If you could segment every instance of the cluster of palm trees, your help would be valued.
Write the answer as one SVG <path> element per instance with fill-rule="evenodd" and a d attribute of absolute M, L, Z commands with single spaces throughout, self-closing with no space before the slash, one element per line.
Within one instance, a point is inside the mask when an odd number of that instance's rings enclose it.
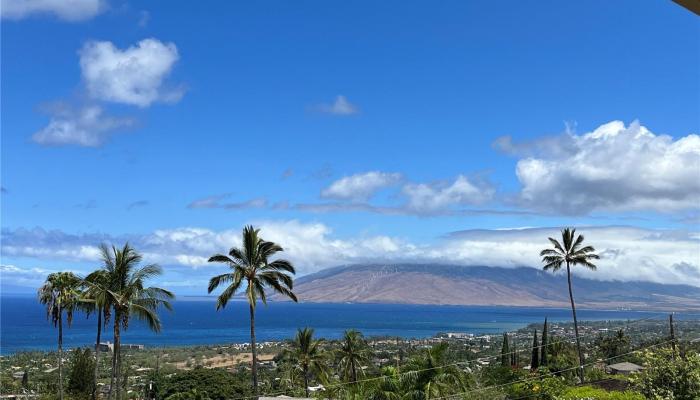
<path fill-rule="evenodd" d="M 314 331 L 311 327 L 298 330 L 290 348 L 284 352 L 283 362 L 292 366 L 291 374 L 286 377 L 288 389 L 303 385 L 306 398 L 310 396 L 310 379 L 315 378 L 316 382 L 326 385 L 324 396 L 334 398 L 385 400 L 441 398 L 452 393 L 464 391 L 470 385 L 466 374 L 454 364 L 449 364 L 447 360 L 448 343 L 441 343 L 425 350 L 401 366 L 387 366 L 381 369 L 380 376 L 367 378 L 365 371 L 369 366 L 372 353 L 362 334 L 355 330 L 346 330 L 335 350 L 323 345 L 323 339 L 313 339 Z M 295 376 L 302 376 L 300 384 L 295 384 Z M 330 379 L 333 365 L 336 381 Z"/>
<path fill-rule="evenodd" d="M 62 372 L 63 354 L 62 344 L 63 336 L 63 319 L 65 314 L 67 325 L 71 324 L 74 312 L 78 310 L 97 315 L 97 332 L 95 350 L 96 357 L 92 395 L 93 400 L 97 397 L 97 382 L 99 374 L 99 359 L 102 328 L 112 321 L 114 341 L 112 357 L 112 368 L 108 398 L 121 399 L 123 388 L 127 382 L 122 382 L 121 347 L 121 331 L 127 329 L 132 317 L 145 321 L 153 331 L 160 332 L 161 324 L 157 312 L 160 307 L 171 309 L 170 301 L 174 299 L 174 294 L 164 289 L 146 286 L 148 280 L 162 273 L 161 268 L 154 264 L 140 266 L 142 256 L 126 243 L 123 248 L 100 246 L 103 266 L 82 279 L 71 272 L 51 273 L 38 293 L 39 301 L 46 306 L 48 318 L 58 327 L 58 343 L 59 399 L 63 400 L 63 376 Z"/>
<path fill-rule="evenodd" d="M 63 400 L 62 373 L 62 351 L 63 317 L 70 326 L 74 310 L 80 310 L 97 316 L 96 356 L 93 393 L 95 400 L 99 363 L 99 353 L 102 328 L 112 321 L 114 341 L 109 398 L 121 399 L 124 383 L 121 374 L 121 331 L 127 329 L 132 316 L 144 321 L 154 331 L 159 333 L 161 326 L 157 311 L 162 307 L 170 310 L 174 295 L 166 289 L 146 286 L 148 280 L 162 274 L 161 268 L 155 264 L 140 266 L 143 257 L 127 243 L 121 248 L 100 245 L 102 267 L 83 278 L 69 272 L 51 273 L 39 291 L 39 300 L 46 305 L 48 318 L 58 327 L 59 377 L 59 398 Z M 297 298 L 292 290 L 295 267 L 286 259 L 271 259 L 284 249 L 279 245 L 261 238 L 258 229 L 248 225 L 242 231 L 242 247 L 232 247 L 227 254 L 215 254 L 207 261 L 226 264 L 230 271 L 210 278 L 208 292 L 224 287 L 216 302 L 217 310 L 223 309 L 233 297 L 242 292 L 249 304 L 252 386 L 254 395 L 258 394 L 257 351 L 255 329 L 255 315 L 258 302 L 267 303 L 267 288 L 296 302 Z M 584 236 L 575 234 L 575 229 L 567 228 L 562 231 L 562 241 L 548 238 L 553 247 L 541 251 L 544 270 L 556 272 L 565 265 L 576 336 L 576 344 L 579 356 L 580 378 L 583 382 L 583 366 L 585 362 L 579 339 L 578 326 L 571 282 L 571 267 L 578 265 L 595 270 L 592 260 L 599 259 L 592 246 L 583 246 Z M 440 365 L 447 348 L 439 346 L 429 351 L 418 367 L 426 367 L 435 372 L 396 375 L 393 379 L 384 379 L 382 385 L 397 385 L 434 394 L 443 393 L 445 388 L 462 385 L 456 372 L 446 368 L 431 368 Z M 326 374 L 319 340 L 313 339 L 313 329 L 299 330 L 295 340 L 295 350 L 287 356 L 295 360 L 301 370 L 307 395 L 311 373 L 320 379 Z M 361 333 L 353 330 L 344 334 L 337 364 L 341 377 L 355 387 L 359 383 L 368 354 Z M 384 372 L 390 375 L 398 372 L 388 369 Z M 375 393 L 374 398 L 385 398 Z"/>

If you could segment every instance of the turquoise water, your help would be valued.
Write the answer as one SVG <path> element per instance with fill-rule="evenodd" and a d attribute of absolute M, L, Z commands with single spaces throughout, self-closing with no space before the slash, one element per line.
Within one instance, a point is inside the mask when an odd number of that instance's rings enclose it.
<path fill-rule="evenodd" d="M 541 322 L 546 316 L 551 321 L 571 321 L 571 312 L 567 309 L 508 307 L 445 306 L 423 305 L 285 303 L 259 305 L 256 317 L 256 333 L 259 341 L 284 339 L 292 337 L 298 327 L 314 327 L 319 337 L 338 338 L 345 329 L 358 329 L 368 336 L 388 335 L 409 338 L 431 337 L 438 332 L 452 331 L 479 334 L 514 330 L 534 322 Z M 123 336 L 123 342 L 143 344 L 150 346 L 168 346 L 235 343 L 249 341 L 249 315 L 247 303 L 231 302 L 224 311 L 216 312 L 214 301 L 208 300 L 179 300 L 174 303 L 174 312 L 161 312 L 163 328 L 161 334 L 156 334 L 134 319 Z M 57 331 L 46 319 L 45 309 L 32 297 L 1 297 L 0 302 L 0 353 L 5 354 L 26 350 L 46 350 L 55 348 Z M 94 344 L 96 320 L 93 316 L 88 320 L 84 314 L 76 314 L 72 326 L 64 329 L 64 341 L 66 348 Z M 579 320 L 622 320 L 646 318 L 666 314 L 655 312 L 579 310 Z M 112 340 L 111 330 L 107 329 L 102 340 Z"/>

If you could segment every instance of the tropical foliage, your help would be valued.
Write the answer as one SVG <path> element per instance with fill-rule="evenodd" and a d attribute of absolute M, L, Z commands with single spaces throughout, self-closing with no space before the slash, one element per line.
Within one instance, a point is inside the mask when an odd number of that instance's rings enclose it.
<path fill-rule="evenodd" d="M 72 351 L 69 364 L 70 368 L 70 372 L 68 375 L 68 380 L 67 391 L 71 394 L 71 398 L 80 399 L 87 399 L 94 393 L 94 387 L 93 374 L 95 363 L 91 352 L 89 348 L 79 348 Z"/>
<path fill-rule="evenodd" d="M 700 353 L 691 353 L 683 357 L 676 355 L 669 349 L 659 349 L 654 351 L 646 351 L 643 355 L 643 363 L 645 370 L 635 378 L 636 387 L 649 399 L 658 400 L 666 399 L 675 400 L 683 400 L 700 399 Z"/>
<path fill-rule="evenodd" d="M 252 354 L 252 382 L 253 392 L 257 393 L 258 384 L 257 361 L 257 349 L 255 331 L 255 312 L 258 299 L 267 304 L 266 288 L 270 288 L 275 292 L 287 297 L 296 302 L 297 298 L 292 291 L 295 269 L 289 261 L 283 259 L 271 260 L 276 254 L 283 251 L 282 247 L 275 243 L 263 240 L 259 234 L 259 230 L 247 225 L 242 231 L 242 248 L 233 247 L 229 250 L 228 255 L 216 254 L 207 261 L 227 264 L 231 271 L 211 278 L 208 287 L 208 293 L 212 292 L 220 286 L 225 286 L 223 292 L 218 296 L 216 306 L 217 310 L 224 308 L 229 301 L 240 291 L 244 291 L 249 305 L 250 321 L 250 342 Z"/>
<path fill-rule="evenodd" d="M 296 336 L 291 344 L 291 349 L 287 350 L 285 355 L 287 360 L 292 363 L 297 372 L 301 374 L 305 395 L 309 396 L 309 389 L 310 379 L 314 377 L 321 382 L 327 382 L 327 375 L 326 356 L 320 347 L 322 340 L 313 338 L 314 330 L 310 328 L 298 329 Z"/>
<path fill-rule="evenodd" d="M 178 373 L 163 379 L 158 382 L 159 389 L 158 398 L 168 399 L 197 400 L 203 400 L 207 399 L 216 400 L 221 400 L 244 397 L 250 395 L 250 391 L 246 384 L 236 375 L 222 369 L 209 369 L 201 367 L 197 367 L 189 371 Z"/>
<path fill-rule="evenodd" d="M 153 332 L 159 332 L 161 328 L 160 319 L 157 312 L 162 307 L 171 310 L 171 301 L 175 297 L 170 291 L 157 287 L 148 287 L 146 282 L 162 273 L 162 269 L 156 264 L 141 266 L 142 256 L 127 243 L 121 248 L 104 246 L 100 246 L 105 277 L 106 291 L 103 305 L 111 306 L 114 318 L 113 323 L 114 346 L 109 398 L 114 394 L 118 400 L 122 399 L 122 390 L 125 381 L 122 381 L 121 334 L 122 330 L 128 329 L 130 318 L 134 317 L 145 322 Z M 101 292 L 103 288 L 94 290 Z"/>
<path fill-rule="evenodd" d="M 80 293 L 79 289 L 81 281 L 77 276 L 70 272 L 61 272 L 49 274 L 44 284 L 38 291 L 38 297 L 41 304 L 45 305 L 48 318 L 58 330 L 58 385 L 59 399 L 63 400 L 63 319 L 65 314 L 67 324 L 70 325 L 72 321 L 74 312 L 80 301 Z"/>
<path fill-rule="evenodd" d="M 408 372 L 407 380 L 409 388 L 407 392 L 412 399 L 428 399 L 444 397 L 450 394 L 459 393 L 465 391 L 467 386 L 463 371 L 455 364 L 449 364 L 446 357 L 448 350 L 448 343 L 440 343 L 426 350 L 419 356 L 411 360 L 408 364 L 406 369 Z"/>
<path fill-rule="evenodd" d="M 367 346 L 362 333 L 356 330 L 349 330 L 344 333 L 340 349 L 337 351 L 339 374 L 346 383 L 356 384 L 358 380 L 364 373 L 363 366 L 367 364 L 369 359 L 369 354 Z"/>
<path fill-rule="evenodd" d="M 554 400 L 593 399 L 625 400 L 660 399 L 685 400 L 700 398 L 700 357 L 695 349 L 689 350 L 685 342 L 679 351 L 658 348 L 642 353 L 632 351 L 636 348 L 622 329 L 611 335 L 602 335 L 585 343 L 588 352 L 606 360 L 626 359 L 644 363 L 645 371 L 631 378 L 621 378 L 622 387 L 612 392 L 593 386 L 576 385 L 576 371 L 593 381 L 610 381 L 603 368 L 576 369 L 584 362 L 571 283 L 571 267 L 577 265 L 595 270 L 592 260 L 598 259 L 592 246 L 583 246 L 583 236 L 568 228 L 563 230 L 561 241 L 549 238 L 553 247 L 540 252 L 546 270 L 556 271 L 566 267 L 576 340 L 575 344 L 550 334 L 546 318 L 539 343 L 536 328 L 530 345 L 530 334 L 503 335 L 500 354 L 494 349 L 491 364 L 471 364 L 468 350 L 444 342 L 431 345 L 398 347 L 393 353 L 373 351 L 360 331 L 347 329 L 339 341 L 317 339 L 312 328 L 298 329 L 295 337 L 275 359 L 279 364 L 276 369 L 264 369 L 258 378 L 255 316 L 258 299 L 266 305 L 269 292 L 297 301 L 293 288 L 294 266 L 287 260 L 273 258 L 283 247 L 261 238 L 257 229 L 247 225 L 242 232 L 242 247 L 232 247 L 226 255 L 216 254 L 208 261 L 227 264 L 230 271 L 210 278 L 209 293 L 223 286 L 216 303 L 218 311 L 239 293 L 247 299 L 250 318 L 252 365 L 250 371 L 239 368 L 234 374 L 222 369 L 196 368 L 179 372 L 171 365 L 168 374 L 155 369 L 148 375 L 149 385 L 140 385 L 143 395 L 170 400 L 216 400 L 257 396 L 259 380 L 266 389 L 282 390 L 286 394 L 312 396 L 312 384 L 323 388 L 314 395 L 330 399 L 411 400 L 450 399 L 516 399 L 525 398 Z M 141 265 L 142 256 L 127 243 L 120 248 L 101 245 L 102 267 L 82 279 L 69 272 L 50 274 L 38 293 L 39 300 L 46 308 L 48 318 L 58 330 L 58 378 L 44 388 L 62 399 L 64 383 L 72 399 L 95 399 L 100 367 L 99 346 L 103 327 L 111 322 L 114 334 L 109 397 L 122 400 L 127 393 L 129 377 L 134 371 L 134 363 L 122 364 L 121 336 L 133 318 L 139 319 L 157 333 L 161 328 L 159 309 L 171 309 L 172 292 L 148 285 L 148 281 L 162 273 L 156 264 Z M 88 348 L 71 350 L 68 376 L 63 375 L 63 329 L 78 311 L 96 316 L 95 356 Z M 19 382 L 13 382 L 12 387 L 27 389 L 33 386 L 25 370 Z M 530 354 L 530 369 L 519 367 L 519 353 Z M 655 341 L 646 347 L 658 347 L 665 342 Z M 2 382 L 0 392 L 8 385 Z M 252 386 L 243 383 L 252 379 Z"/>
<path fill-rule="evenodd" d="M 596 270 L 597 266 L 591 262 L 599 258 L 592 246 L 583 246 L 584 235 L 576 235 L 576 230 L 572 228 L 564 228 L 561 233 L 562 238 L 561 242 L 553 238 L 548 238 L 553 247 L 549 249 L 545 249 L 540 252 L 544 265 L 543 270 L 555 272 L 565 265 L 567 274 L 568 288 L 574 323 L 577 350 L 579 358 L 579 375 L 582 383 L 584 379 L 584 374 L 583 367 L 585 363 L 583 351 L 581 345 L 571 279 L 571 267 L 578 265 L 582 266 L 591 270 Z"/>

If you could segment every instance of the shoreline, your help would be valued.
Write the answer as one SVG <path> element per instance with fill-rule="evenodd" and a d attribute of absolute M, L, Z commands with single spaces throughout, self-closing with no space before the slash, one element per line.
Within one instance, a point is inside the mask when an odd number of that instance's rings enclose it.
<path fill-rule="evenodd" d="M 514 324 L 513 329 L 476 332 L 472 332 L 468 330 L 446 331 L 435 331 L 422 336 L 388 335 L 365 335 L 366 340 L 393 340 L 398 339 L 405 342 L 416 341 L 427 341 L 441 337 L 441 334 L 452 333 L 464 334 L 473 337 L 499 336 L 505 333 L 519 332 L 537 323 L 523 323 Z M 208 350 L 233 347 L 238 348 L 249 348 L 249 341 L 214 342 L 202 343 L 159 344 L 155 343 L 133 343 L 127 340 L 122 343 L 123 346 L 132 345 L 143 345 L 144 347 L 135 351 L 142 353 L 159 352 L 170 350 L 193 350 L 197 349 Z M 619 318 L 617 319 L 579 320 L 579 325 L 584 326 L 590 325 L 611 324 L 615 326 L 623 326 L 627 323 L 634 323 L 646 321 L 660 321 L 665 323 L 663 318 L 655 319 L 648 318 L 640 319 Z M 53 342 L 51 345 L 33 348 L 28 348 L 10 352 L 4 352 L 0 347 L 0 357 L 5 358 L 17 355 L 34 353 L 49 354 L 56 352 L 56 346 Z M 279 337 L 258 342 L 258 348 L 281 345 L 293 339 L 293 335 L 283 337 Z M 94 342 L 78 345 L 64 345 L 64 351 L 69 351 L 80 348 L 94 348 Z M 700 327 L 700 315 L 694 318 L 676 319 L 676 323 L 697 323 Z M 560 320 L 556 321 L 549 320 L 552 325 L 573 326 L 573 322 Z M 327 340 L 332 341 L 339 340 L 339 337 L 322 337 Z M 102 343 L 110 342 L 103 337 Z"/>

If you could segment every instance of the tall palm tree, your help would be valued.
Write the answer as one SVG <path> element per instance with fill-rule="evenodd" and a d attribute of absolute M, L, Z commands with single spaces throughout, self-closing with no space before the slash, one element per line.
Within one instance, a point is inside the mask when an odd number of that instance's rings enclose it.
<path fill-rule="evenodd" d="M 368 354 L 366 345 L 362 333 L 356 330 L 349 330 L 344 332 L 341 347 L 338 351 L 340 375 L 348 382 L 353 384 L 357 382 L 359 374 L 363 374 L 362 365 L 368 361 Z"/>
<path fill-rule="evenodd" d="M 94 400 L 97 398 L 97 383 L 99 375 L 99 369 L 100 347 L 102 328 L 107 324 L 111 315 L 111 306 L 110 301 L 111 295 L 109 287 L 109 275 L 107 271 L 103 269 L 98 269 L 87 276 L 84 280 L 85 289 L 83 293 L 83 308 L 85 308 L 88 315 L 94 312 L 97 316 L 97 327 L 95 345 L 95 364 L 93 381 L 92 398 Z"/>
<path fill-rule="evenodd" d="M 73 313 L 80 299 L 80 288 L 81 280 L 76 275 L 70 272 L 49 273 L 44 284 L 38 291 L 38 298 L 41 304 L 46 305 L 47 316 L 58 330 L 58 361 L 59 399 L 63 400 L 63 373 L 62 368 L 63 350 L 62 346 L 63 342 L 63 315 L 65 312 L 68 325 L 70 326 L 72 321 Z"/>
<path fill-rule="evenodd" d="M 297 298 L 292 291 L 293 287 L 293 280 L 291 275 L 295 274 L 295 269 L 289 261 L 282 259 L 270 260 L 276 253 L 284 251 L 282 247 L 275 243 L 263 240 L 259 235 L 259 230 L 247 225 L 243 230 L 242 237 L 242 248 L 233 247 L 229 250 L 228 255 L 216 254 L 207 261 L 227 264 L 232 271 L 211 278 L 208 287 L 209 294 L 221 285 L 228 285 L 218 297 L 216 306 L 217 310 L 225 308 L 226 304 L 239 290 L 245 282 L 245 293 L 249 306 L 252 361 L 252 379 L 253 393 L 257 395 L 258 380 L 257 369 L 257 354 L 255 334 L 255 311 L 258 298 L 266 305 L 266 287 L 297 302 Z"/>
<path fill-rule="evenodd" d="M 143 257 L 127 243 L 120 249 L 114 246 L 110 248 L 105 245 L 100 246 L 102 255 L 103 267 L 107 274 L 107 285 L 108 291 L 107 304 L 111 305 L 114 315 L 114 348 L 112 362 L 112 373 L 108 398 L 112 398 L 113 391 L 115 391 L 117 400 L 121 400 L 121 391 L 122 387 L 121 376 L 121 327 L 126 331 L 131 315 L 146 322 L 151 330 L 155 332 L 160 332 L 161 326 L 157 311 L 160 306 L 172 311 L 170 301 L 174 299 L 173 293 L 165 289 L 154 287 L 146 287 L 146 280 L 162 274 L 162 270 L 157 264 L 151 264 L 139 267 Z"/>
<path fill-rule="evenodd" d="M 566 228 L 561 231 L 562 238 L 561 242 L 553 238 L 547 238 L 554 247 L 549 249 L 545 249 L 540 252 L 544 266 L 543 270 L 556 272 L 564 265 L 566 265 L 568 288 L 574 323 L 576 343 L 579 359 L 579 376 L 582 383 L 584 380 L 584 375 L 583 366 L 585 362 L 580 342 L 578 326 L 575 305 L 572 288 L 571 271 L 571 266 L 580 265 L 591 270 L 595 271 L 597 267 L 591 261 L 599 258 L 593 246 L 582 246 L 584 239 L 583 235 L 576 235 L 576 230 L 572 228 Z"/>
<path fill-rule="evenodd" d="M 309 397 L 309 383 L 310 373 L 314 374 L 322 380 L 326 372 L 325 357 L 319 346 L 323 341 L 323 339 L 313 339 L 314 329 L 308 328 L 299 329 L 292 344 L 292 349 L 287 352 L 288 358 L 295 363 L 297 368 L 302 372 L 306 397 Z"/>

